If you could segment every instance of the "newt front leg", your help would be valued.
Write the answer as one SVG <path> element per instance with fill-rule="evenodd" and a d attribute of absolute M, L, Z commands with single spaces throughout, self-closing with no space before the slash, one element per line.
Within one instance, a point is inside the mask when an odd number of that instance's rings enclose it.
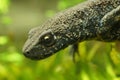
<path fill-rule="evenodd" d="M 111 28 L 112 30 L 113 25 L 118 22 L 120 23 L 120 6 L 119 6 L 115 9 L 114 9 L 106 14 L 101 20 L 97 28 L 97 31 L 96 32 L 99 38 L 101 38 L 101 41 L 103 36 L 103 35 L 107 33 L 106 32 L 110 31 Z M 114 26 L 114 28 L 115 28 L 115 27 Z"/>

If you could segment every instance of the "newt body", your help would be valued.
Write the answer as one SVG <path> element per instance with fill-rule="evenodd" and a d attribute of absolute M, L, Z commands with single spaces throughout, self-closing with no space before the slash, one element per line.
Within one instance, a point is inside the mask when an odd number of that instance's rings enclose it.
<path fill-rule="evenodd" d="M 70 45 L 73 45 L 79 42 L 87 40 L 94 40 L 105 41 L 107 42 L 120 40 L 120 0 L 89 0 L 87 1 L 70 8 L 63 11 L 57 14 L 53 17 L 44 23 L 42 26 L 34 28 L 35 29 L 30 30 L 29 35 L 29 37 L 25 44 L 23 48 L 23 52 L 26 57 L 37 60 L 46 58 L 52 55 L 60 50 L 65 48 Z"/>

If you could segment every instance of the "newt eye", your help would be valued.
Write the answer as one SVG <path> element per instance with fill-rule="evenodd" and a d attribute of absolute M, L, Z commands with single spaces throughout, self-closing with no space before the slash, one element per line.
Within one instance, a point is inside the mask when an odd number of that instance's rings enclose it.
<path fill-rule="evenodd" d="M 48 47 L 52 46 L 55 42 L 55 36 L 51 33 L 47 33 L 43 35 L 42 35 L 40 39 L 40 43 Z"/>

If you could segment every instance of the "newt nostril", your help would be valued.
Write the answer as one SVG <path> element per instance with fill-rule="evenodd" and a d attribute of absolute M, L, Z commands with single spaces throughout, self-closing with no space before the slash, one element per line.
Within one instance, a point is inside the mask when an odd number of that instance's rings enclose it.
<path fill-rule="evenodd" d="M 27 52 L 25 53 L 29 55 L 30 53 L 31 52 Z"/>
<path fill-rule="evenodd" d="M 29 51 L 25 52 L 24 51 L 24 55 L 27 57 L 29 57 L 30 53 Z"/>

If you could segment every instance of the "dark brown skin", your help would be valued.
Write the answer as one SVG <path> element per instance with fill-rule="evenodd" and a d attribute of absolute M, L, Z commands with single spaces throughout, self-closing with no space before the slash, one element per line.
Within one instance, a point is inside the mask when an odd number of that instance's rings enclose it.
<path fill-rule="evenodd" d="M 33 29 L 29 32 L 29 37 L 25 44 L 23 48 L 23 52 L 26 57 L 36 60 L 38 60 L 46 58 L 63 49 L 70 45 L 75 45 L 73 48 L 74 48 L 74 53 L 77 49 L 76 45 L 76 43 L 87 40 L 96 40 L 108 42 L 115 41 L 119 41 L 120 39 L 120 0 L 89 0 L 87 1 L 82 3 L 68 9 L 57 14 L 53 17 L 47 21 L 41 26 Z"/>

